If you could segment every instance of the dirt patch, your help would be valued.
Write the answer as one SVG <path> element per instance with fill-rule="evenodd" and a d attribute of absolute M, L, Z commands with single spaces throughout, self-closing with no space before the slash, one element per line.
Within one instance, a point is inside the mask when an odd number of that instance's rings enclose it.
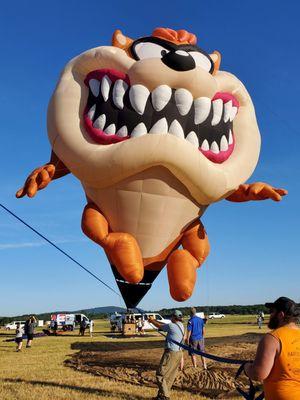
<path fill-rule="evenodd" d="M 116 341 L 112 342 L 74 343 L 71 348 L 80 350 L 72 358 L 66 361 L 66 365 L 81 371 L 110 378 L 120 382 L 151 386 L 156 386 L 155 372 L 163 351 L 163 341 L 142 341 L 132 338 L 130 342 Z M 179 372 L 173 387 L 204 395 L 213 399 L 225 399 L 236 394 L 234 377 L 238 366 L 221 363 L 207 360 L 208 370 L 203 370 L 199 359 L 199 367 L 196 369 L 191 366 L 191 361 L 188 355 L 184 352 L 185 365 L 183 371 Z M 223 357 L 242 359 L 246 360 L 253 359 L 260 336 L 259 334 L 246 334 L 246 335 L 217 338 L 210 338 L 206 340 L 206 352 Z M 245 388 L 247 383 L 246 379 L 241 378 L 241 387 Z"/>

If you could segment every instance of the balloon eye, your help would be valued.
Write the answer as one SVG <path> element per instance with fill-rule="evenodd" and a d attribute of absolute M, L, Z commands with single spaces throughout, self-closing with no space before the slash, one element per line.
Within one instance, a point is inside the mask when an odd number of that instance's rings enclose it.
<path fill-rule="evenodd" d="M 169 51 L 162 46 L 155 43 L 147 42 L 138 42 L 133 48 L 133 52 L 135 56 L 138 60 L 141 60 L 151 58 L 161 58 L 166 55 Z"/>
<path fill-rule="evenodd" d="M 208 72 L 212 72 L 214 66 L 212 61 L 209 57 L 204 54 L 200 52 L 194 51 L 188 53 L 193 57 L 193 58 L 197 67 L 201 67 L 202 68 L 206 71 Z"/>

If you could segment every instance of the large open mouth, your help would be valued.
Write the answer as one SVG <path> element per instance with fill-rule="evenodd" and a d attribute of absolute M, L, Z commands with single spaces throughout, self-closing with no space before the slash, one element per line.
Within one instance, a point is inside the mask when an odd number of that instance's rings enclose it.
<path fill-rule="evenodd" d="M 191 93 L 183 88 L 173 89 L 165 85 L 160 85 L 151 92 L 144 86 L 139 84 L 131 86 L 127 75 L 119 71 L 108 69 L 91 71 L 84 80 L 89 89 L 88 101 L 84 113 L 84 121 L 86 130 L 93 140 L 100 144 L 111 144 L 148 134 L 170 134 L 187 141 L 199 149 L 203 155 L 211 161 L 220 164 L 229 158 L 234 148 L 234 135 L 232 127 L 239 106 L 238 102 L 232 94 L 222 92 L 216 93 L 212 99 L 205 97 L 194 99 Z"/>

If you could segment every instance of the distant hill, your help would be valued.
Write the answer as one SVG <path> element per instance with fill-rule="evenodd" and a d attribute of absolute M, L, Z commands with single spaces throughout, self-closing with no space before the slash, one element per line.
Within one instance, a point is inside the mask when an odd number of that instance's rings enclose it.
<path fill-rule="evenodd" d="M 66 313 L 81 313 L 86 315 L 90 318 L 95 318 L 96 315 L 99 318 L 106 318 L 107 314 L 110 314 L 116 312 L 126 312 L 126 309 L 124 308 L 113 306 L 106 306 L 104 307 L 97 307 L 88 309 L 76 310 L 68 311 L 70 310 L 64 310 L 48 312 L 47 313 L 35 314 L 38 319 L 45 320 L 50 320 L 51 314 Z M 16 320 L 26 320 L 30 314 L 24 314 L 24 315 L 5 317 L 7 316 L 0 316 L 0 325 L 3 325 L 11 321 Z"/>
<path fill-rule="evenodd" d="M 122 313 L 120 312 L 126 312 L 126 309 L 124 308 L 113 306 L 107 306 L 105 307 L 98 307 L 87 309 L 85 309 L 72 312 L 75 313 L 80 313 L 93 315 L 98 314 L 110 314 L 116 312 Z"/>

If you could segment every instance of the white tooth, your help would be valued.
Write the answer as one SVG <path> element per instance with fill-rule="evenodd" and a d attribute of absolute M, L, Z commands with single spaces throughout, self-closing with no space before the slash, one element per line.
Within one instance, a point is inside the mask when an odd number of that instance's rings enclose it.
<path fill-rule="evenodd" d="M 237 113 L 237 107 L 233 106 L 231 110 L 230 117 L 230 122 L 233 121 L 233 120 L 235 117 Z"/>
<path fill-rule="evenodd" d="M 223 151 L 227 151 L 228 149 L 228 144 L 227 139 L 225 135 L 223 135 L 221 139 L 220 146 L 220 150 Z"/>
<path fill-rule="evenodd" d="M 100 82 L 99 81 L 95 79 L 91 79 L 89 82 L 89 86 L 92 92 L 95 97 L 98 97 L 99 93 Z"/>
<path fill-rule="evenodd" d="M 96 120 L 93 125 L 95 128 L 103 130 L 106 122 L 106 118 L 105 114 L 103 114 L 99 116 Z"/>
<path fill-rule="evenodd" d="M 147 134 L 147 129 L 144 123 L 139 123 L 133 130 L 131 134 L 131 137 L 137 137 Z"/>
<path fill-rule="evenodd" d="M 217 125 L 220 121 L 222 116 L 223 108 L 223 103 L 222 99 L 217 99 L 212 102 L 213 108 L 213 118 L 211 122 L 212 126 L 213 126 Z"/>
<path fill-rule="evenodd" d="M 224 117 L 223 117 L 225 124 L 229 119 L 232 107 L 232 100 L 229 101 L 224 104 Z"/>
<path fill-rule="evenodd" d="M 210 112 L 211 106 L 211 101 L 209 98 L 205 97 L 200 97 L 194 101 L 195 114 L 194 118 L 194 122 L 196 125 L 200 124 L 206 120 Z"/>
<path fill-rule="evenodd" d="M 129 95 L 130 101 L 132 106 L 135 110 L 138 113 L 142 115 L 144 112 L 147 101 L 148 98 L 150 93 L 148 89 L 144 86 L 139 84 L 135 85 L 134 85 L 130 88 Z"/>
<path fill-rule="evenodd" d="M 204 151 L 208 151 L 209 149 L 209 144 L 207 140 L 206 139 L 202 142 L 201 149 Z"/>
<path fill-rule="evenodd" d="M 169 128 L 169 134 L 171 134 L 179 138 L 185 139 L 184 138 L 184 132 L 180 124 L 177 120 L 174 120 L 171 124 Z"/>
<path fill-rule="evenodd" d="M 117 132 L 116 135 L 120 137 L 126 137 L 128 135 L 128 131 L 126 125 L 122 126 Z"/>
<path fill-rule="evenodd" d="M 231 129 L 229 132 L 229 137 L 228 141 L 229 145 L 233 144 L 233 137 Z"/>
<path fill-rule="evenodd" d="M 166 118 L 162 118 L 156 122 L 152 127 L 149 132 L 151 134 L 166 134 L 168 131 L 168 124 Z"/>
<path fill-rule="evenodd" d="M 128 86 L 124 80 L 118 79 L 115 83 L 113 89 L 113 99 L 114 103 L 119 109 L 123 109 L 124 105 L 123 100 L 124 95 L 128 87 Z"/>
<path fill-rule="evenodd" d="M 93 120 L 94 114 L 95 114 L 96 106 L 97 105 L 93 105 L 90 109 L 87 114 L 89 119 L 92 120 Z"/>
<path fill-rule="evenodd" d="M 114 135 L 116 131 L 116 127 L 115 124 L 111 124 L 103 131 L 108 135 Z"/>
<path fill-rule="evenodd" d="M 198 148 L 199 146 L 199 141 L 197 136 L 195 132 L 193 131 L 192 131 L 187 135 L 186 140 L 188 141 L 196 147 Z"/>
<path fill-rule="evenodd" d="M 218 145 L 214 140 L 210 147 L 210 149 L 213 153 L 218 154 L 219 152 L 219 147 Z"/>
<path fill-rule="evenodd" d="M 182 88 L 175 90 L 175 100 L 178 110 L 181 115 L 185 115 L 189 112 L 193 102 L 193 97 L 191 93 L 187 90 Z"/>
<path fill-rule="evenodd" d="M 104 101 L 107 101 L 109 96 L 110 87 L 112 82 L 111 81 L 109 77 L 105 75 L 102 79 L 101 86 L 101 91 Z"/>
<path fill-rule="evenodd" d="M 172 94 L 172 91 L 170 87 L 166 85 L 159 85 L 151 94 L 153 108 L 157 111 L 160 111 L 166 106 L 170 99 Z"/>

